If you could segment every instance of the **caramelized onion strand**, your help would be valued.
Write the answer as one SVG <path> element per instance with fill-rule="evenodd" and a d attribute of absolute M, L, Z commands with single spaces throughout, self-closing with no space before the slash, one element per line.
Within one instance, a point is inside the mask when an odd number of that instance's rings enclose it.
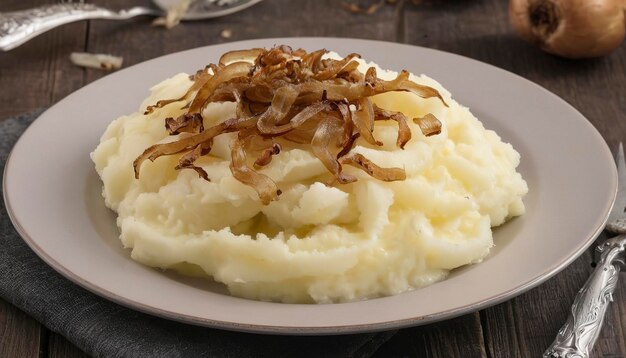
<path fill-rule="evenodd" d="M 413 93 L 422 98 L 437 98 L 447 106 L 441 94 L 434 88 L 411 82 L 407 71 L 401 71 L 393 80 L 378 79 L 376 67 L 369 67 L 365 74 L 358 71 L 360 55 L 353 53 L 341 59 L 324 58 L 328 51 L 323 49 L 308 53 L 301 49 L 294 51 L 288 46 L 282 45 L 268 50 L 258 48 L 228 52 L 221 56 L 218 64 L 210 64 L 190 77 L 194 82 L 183 96 L 177 99 L 161 100 L 145 109 L 146 115 L 173 102 L 185 102 L 183 115 L 165 118 L 165 127 L 170 135 L 180 135 L 174 141 L 152 145 L 136 158 L 133 164 L 135 178 L 139 178 L 141 164 L 147 160 L 153 161 L 162 156 L 181 155 L 175 169 L 193 169 L 202 179 L 209 180 L 207 172 L 195 163 L 200 157 L 210 153 L 214 138 L 222 134 L 237 132 L 236 139 L 231 140 L 231 171 L 235 179 L 255 189 L 264 206 L 278 198 L 280 191 L 272 179 L 254 170 L 271 163 L 273 157 L 282 151 L 280 139 L 310 146 L 312 152 L 332 175 L 335 181 L 344 184 L 356 181 L 356 177 L 343 172 L 343 164 L 357 167 L 374 178 L 385 181 L 403 180 L 407 175 L 402 168 L 381 168 L 360 154 L 351 152 L 358 138 L 363 137 L 364 141 L 375 146 L 384 145 L 374 137 L 375 121 L 392 120 L 398 124 L 397 146 L 403 149 L 412 136 L 405 114 L 379 108 L 372 103 L 371 97 L 383 93 L 400 91 Z M 235 116 L 205 129 L 203 115 L 216 108 L 208 104 L 233 101 L 236 105 Z M 425 136 L 441 133 L 441 122 L 431 114 L 414 120 Z M 247 157 L 251 153 L 260 153 L 252 166 L 248 166 Z"/>
<path fill-rule="evenodd" d="M 382 168 L 363 156 L 363 154 L 355 153 L 348 156 L 341 157 L 339 161 L 343 164 L 350 165 L 361 169 L 369 175 L 375 178 L 386 182 L 402 180 L 406 180 L 406 173 L 404 169 L 400 168 Z"/>
<path fill-rule="evenodd" d="M 257 172 L 248 166 L 247 161 L 247 157 L 245 147 L 245 139 L 237 138 L 231 142 L 231 163 L 229 167 L 234 178 L 242 183 L 251 187 L 257 192 L 263 205 L 268 205 L 271 201 L 276 199 L 281 194 L 275 183 L 267 176 Z"/>
<path fill-rule="evenodd" d="M 336 119 L 328 115 L 323 117 L 323 118 L 318 126 L 311 143 L 313 153 L 335 177 L 339 183 L 344 184 L 356 181 L 355 177 L 343 173 L 341 163 L 332 154 L 329 149 L 331 143 L 332 133 L 336 126 Z"/>
<path fill-rule="evenodd" d="M 429 136 L 436 135 L 441 133 L 442 123 L 432 114 L 430 113 L 420 118 L 413 118 L 414 123 L 418 124 L 424 136 L 428 137 Z"/>

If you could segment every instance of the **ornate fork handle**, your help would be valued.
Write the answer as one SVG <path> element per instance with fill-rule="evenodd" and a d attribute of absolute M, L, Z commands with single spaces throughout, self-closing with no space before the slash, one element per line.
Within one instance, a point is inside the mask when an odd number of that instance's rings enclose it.
<path fill-rule="evenodd" d="M 601 260 L 585 284 L 578 293 L 574 301 L 568 320 L 560 330 L 554 342 L 544 353 L 544 357 L 561 358 L 589 358 L 589 352 L 592 348 L 599 335 L 609 303 L 613 300 L 612 294 L 616 287 L 621 267 L 624 263 L 619 255 L 624 252 L 626 243 L 626 235 L 621 235 L 606 241 L 603 245 L 598 246 L 597 250 L 601 252 Z"/>
<path fill-rule="evenodd" d="M 116 12 L 90 4 L 80 3 L 64 3 L 44 6 L 22 11 L 4 13 L 0 13 L 0 50 L 7 51 L 12 49 L 41 34 L 58 26 L 77 21 L 91 19 L 112 19 L 121 20 L 142 15 L 160 15 L 159 11 L 141 7 L 135 7 L 124 11 Z"/>

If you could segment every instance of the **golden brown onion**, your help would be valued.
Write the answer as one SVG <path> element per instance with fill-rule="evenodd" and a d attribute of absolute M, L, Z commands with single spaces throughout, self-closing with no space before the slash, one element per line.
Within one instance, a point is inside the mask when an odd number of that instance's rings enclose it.
<path fill-rule="evenodd" d="M 511 0 L 509 4 L 509 17 L 514 28 L 524 40 L 538 46 L 544 51 L 567 58 L 582 58 L 604 56 L 616 49 L 624 40 L 626 33 L 626 1 L 622 0 Z"/>
<path fill-rule="evenodd" d="M 300 126 L 305 122 L 327 108 L 328 104 L 325 102 L 318 102 L 307 107 L 293 116 L 289 122 L 285 124 L 272 127 L 265 128 L 265 130 L 260 130 L 261 134 L 266 134 L 279 135 L 287 132 Z"/>
<path fill-rule="evenodd" d="M 206 102 L 213 92 L 219 85 L 237 77 L 245 76 L 251 69 L 252 65 L 246 62 L 236 62 L 230 64 L 219 70 L 205 82 L 203 86 L 198 91 L 190 105 L 188 113 L 200 113 Z"/>
<path fill-rule="evenodd" d="M 219 65 L 210 64 L 193 76 L 194 83 L 183 97 L 170 100 L 162 100 L 147 108 L 147 113 L 172 102 L 184 101 L 186 112 L 176 118 L 165 118 L 165 126 L 171 135 L 182 134 L 175 141 L 150 146 L 133 163 L 136 179 L 143 162 L 168 155 L 180 155 L 176 169 L 193 169 L 203 178 L 209 180 L 207 172 L 195 163 L 201 156 L 209 154 L 215 137 L 225 133 L 237 132 L 236 139 L 231 142 L 231 171 L 237 180 L 255 189 L 264 205 L 278 198 L 280 191 L 272 180 L 254 169 L 268 165 L 281 150 L 281 139 L 310 146 L 312 152 L 332 174 L 335 181 L 343 184 L 357 181 L 356 177 L 342 173 L 342 163 L 358 167 L 373 177 L 385 181 L 402 180 L 406 175 L 400 168 L 380 168 L 360 154 L 350 154 L 357 140 L 361 136 L 367 142 L 376 146 L 383 145 L 373 137 L 375 120 L 395 120 L 398 124 L 397 146 L 403 148 L 412 136 L 405 116 L 398 112 L 387 111 L 374 106 L 369 96 L 394 91 L 406 91 L 414 93 L 423 98 L 437 98 L 447 105 L 436 89 L 410 82 L 408 72 L 402 71 L 394 80 L 386 81 L 378 78 L 374 67 L 369 68 L 365 74 L 358 71 L 358 54 L 351 54 L 340 60 L 322 57 L 328 52 L 324 49 L 309 53 L 301 49 L 294 51 L 288 46 L 278 46 L 269 50 L 257 49 L 228 52 L 221 57 Z M 236 116 L 205 129 L 202 114 L 207 105 L 216 102 L 236 102 Z M 441 123 L 433 116 L 415 119 L 425 135 L 432 135 L 441 131 Z M 251 154 L 257 157 L 253 168 L 248 165 L 247 158 Z M 355 105 L 354 113 L 349 109 Z"/>
<path fill-rule="evenodd" d="M 298 95 L 298 91 L 292 86 L 283 86 L 276 90 L 270 106 L 259 118 L 257 125 L 257 127 L 262 134 L 272 134 L 278 124 L 285 118 L 295 101 Z"/>
<path fill-rule="evenodd" d="M 343 173 L 341 165 L 334 155 L 330 151 L 331 140 L 334 132 L 338 131 L 339 127 L 336 119 L 331 116 L 325 115 L 319 124 L 311 143 L 313 153 L 335 177 L 339 183 L 345 184 L 356 181 L 355 177 Z"/>
<path fill-rule="evenodd" d="M 204 131 L 203 120 L 201 115 L 197 114 L 186 114 L 186 113 L 179 116 L 175 119 L 171 117 L 165 118 L 165 126 L 168 131 L 170 135 L 174 135 L 179 134 L 184 132 L 189 133 L 199 133 Z"/>
<path fill-rule="evenodd" d="M 355 126 L 362 137 L 369 143 L 377 146 L 381 146 L 384 144 L 381 142 L 376 140 L 373 135 L 374 123 L 374 111 L 372 103 L 369 98 L 362 98 L 357 101 L 358 106 L 357 110 L 352 113 L 352 118 Z"/>
<path fill-rule="evenodd" d="M 152 113 L 156 108 L 161 108 L 171 103 L 190 100 L 193 95 L 205 84 L 212 75 L 208 74 L 206 70 L 199 70 L 194 77 L 194 82 L 192 85 L 184 95 L 178 98 L 174 99 L 163 100 L 157 101 L 156 105 L 149 105 L 146 109 L 144 113 L 146 115 Z"/>
<path fill-rule="evenodd" d="M 313 79 L 318 80 L 326 80 L 334 77 L 347 67 L 350 63 L 354 63 L 357 67 L 359 62 L 351 61 L 355 58 L 360 58 L 360 55 L 353 53 L 351 53 L 341 60 L 336 61 L 332 61 L 329 66 L 322 71 L 318 72 L 319 73 L 314 74 Z"/>
<path fill-rule="evenodd" d="M 254 62 L 258 56 L 264 52 L 265 50 L 261 48 L 252 48 L 254 49 L 240 50 L 230 51 L 225 53 L 220 57 L 219 62 L 219 66 L 223 67 L 230 63 L 243 61 L 248 62 Z"/>
<path fill-rule="evenodd" d="M 261 167 L 270 164 L 273 156 L 279 154 L 281 150 L 281 145 L 277 143 L 273 143 L 271 147 L 264 150 L 259 158 L 254 162 L 254 166 L 257 167 Z"/>
<path fill-rule="evenodd" d="M 374 109 L 376 120 L 395 120 L 398 124 L 398 134 L 396 142 L 396 145 L 402 149 L 403 149 L 407 142 L 411 139 L 412 135 L 409 127 L 407 123 L 408 119 L 403 113 L 399 112 L 390 111 L 374 106 Z"/>
<path fill-rule="evenodd" d="M 181 156 L 179 160 L 179 164 L 175 168 L 176 170 L 185 169 L 192 169 L 196 171 L 200 177 L 210 182 L 208 175 L 204 169 L 200 167 L 193 165 L 197 158 L 206 154 L 210 151 L 212 145 L 212 141 L 207 141 L 207 142 L 200 144 L 190 151 Z"/>
<path fill-rule="evenodd" d="M 251 187 L 257 192 L 263 205 L 268 205 L 271 201 L 276 199 L 281 192 L 273 181 L 268 177 L 255 171 L 247 165 L 247 157 L 245 147 L 245 143 L 246 139 L 237 138 L 231 142 L 231 156 L 232 160 L 230 165 L 230 169 L 233 177 L 242 183 Z"/>
<path fill-rule="evenodd" d="M 257 119 L 255 116 L 250 118 L 234 118 L 223 122 L 215 126 L 211 127 L 200 133 L 177 140 L 172 142 L 153 145 L 145 150 L 133 163 L 135 178 L 139 178 L 140 167 L 143 162 L 148 159 L 153 161 L 162 156 L 176 154 L 194 148 L 200 144 L 206 143 L 213 140 L 213 138 L 220 134 L 238 131 L 244 129 L 248 129 L 256 125 Z"/>
<path fill-rule="evenodd" d="M 430 136 L 440 134 L 442 125 L 440 121 L 432 114 L 428 114 L 421 118 L 413 118 L 414 123 L 418 124 L 424 136 Z"/>
<path fill-rule="evenodd" d="M 372 162 L 361 154 L 357 153 L 354 153 L 339 159 L 341 163 L 353 166 L 363 170 L 369 175 L 377 179 L 388 182 L 392 181 L 405 180 L 406 178 L 406 172 L 400 168 L 382 168 Z"/>

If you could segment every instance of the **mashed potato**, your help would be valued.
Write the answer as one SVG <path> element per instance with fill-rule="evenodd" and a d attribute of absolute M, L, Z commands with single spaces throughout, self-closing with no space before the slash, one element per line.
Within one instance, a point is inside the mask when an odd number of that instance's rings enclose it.
<path fill-rule="evenodd" d="M 123 245 L 131 250 L 132 258 L 146 265 L 176 270 L 185 274 L 211 277 L 225 284 L 233 295 L 255 299 L 288 302 L 343 302 L 401 293 L 444 279 L 450 270 L 463 265 L 481 262 L 493 245 L 491 228 L 525 211 L 522 199 L 528 187 L 516 169 L 521 156 L 510 145 L 502 142 L 497 134 L 484 128 L 468 109 L 455 102 L 441 85 L 426 76 L 412 76 L 412 81 L 437 88 L 450 106 L 446 107 L 436 98 L 425 100 L 407 92 L 391 92 L 374 97 L 374 102 L 382 108 L 403 112 L 410 118 L 432 113 L 442 122 L 442 134 L 424 137 L 416 124 L 409 120 L 413 137 L 402 151 L 395 144 L 398 128 L 393 122 L 377 122 L 374 135 L 385 144 L 375 149 L 360 140 L 353 151 L 362 154 L 380 166 L 404 168 L 408 177 L 405 181 L 381 182 L 352 167 L 344 170 L 360 179 L 353 184 L 326 186 L 332 176 L 317 158 L 301 147 L 285 148 L 261 172 L 272 178 L 283 192 L 279 199 L 264 207 L 253 189 L 234 179 L 229 170 L 231 133 L 216 138 L 210 155 L 201 158 L 195 163 L 206 171 L 211 181 L 202 180 L 193 170 L 174 171 L 178 156 L 167 156 L 143 164 L 141 178 L 133 177 L 133 161 L 150 145 L 170 139 L 163 125 L 163 118 L 182 114 L 181 105 L 171 104 L 148 115 L 142 114 L 146 106 L 158 100 L 182 96 L 192 83 L 186 74 L 179 74 L 153 87 L 151 94 L 135 113 L 121 117 L 111 123 L 91 157 L 104 184 L 103 195 L 107 206 L 118 213 L 117 223 Z M 234 103 L 210 104 L 204 113 L 205 128 L 234 114 Z M 395 72 L 378 70 L 379 77 L 388 79 L 396 77 Z M 363 71 L 372 64 L 361 63 Z"/>

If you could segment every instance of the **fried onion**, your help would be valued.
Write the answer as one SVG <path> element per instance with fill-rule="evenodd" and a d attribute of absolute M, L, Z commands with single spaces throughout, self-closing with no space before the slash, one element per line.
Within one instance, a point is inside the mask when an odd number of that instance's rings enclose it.
<path fill-rule="evenodd" d="M 156 144 L 146 149 L 133 163 L 135 175 L 139 179 L 141 165 L 146 160 L 153 161 L 162 156 L 181 155 L 175 169 L 193 169 L 202 179 L 209 180 L 207 171 L 194 164 L 198 158 L 210 154 L 214 138 L 225 133 L 238 133 L 230 143 L 231 153 L 230 169 L 234 178 L 255 189 L 264 206 L 277 199 L 281 192 L 271 178 L 257 171 L 270 164 L 273 157 L 282 151 L 280 139 L 311 146 L 311 151 L 334 177 L 334 181 L 343 184 L 354 182 L 358 177 L 344 173 L 342 165 L 349 165 L 360 169 L 374 178 L 384 181 L 405 180 L 406 174 L 402 168 L 381 168 L 360 154 L 351 152 L 359 138 L 374 146 L 383 146 L 373 135 L 375 121 L 392 120 L 398 124 L 397 146 L 403 149 L 412 136 L 407 117 L 402 113 L 385 110 L 374 105 L 370 97 L 382 93 L 398 91 L 410 92 L 424 99 L 436 98 L 448 106 L 437 89 L 411 82 L 407 71 L 402 71 L 391 81 L 378 78 L 375 67 L 370 67 L 364 74 L 358 71 L 360 55 L 353 53 L 340 60 L 324 58 L 328 51 L 324 49 L 311 52 L 282 45 L 268 50 L 259 48 L 226 52 L 219 60 L 218 64 L 210 64 L 190 78 L 194 83 L 181 98 L 161 100 L 146 108 L 146 115 L 173 102 L 184 102 L 185 113 L 175 118 L 165 118 L 165 126 L 170 135 L 180 135 L 172 141 Z M 206 128 L 203 123 L 203 111 L 213 102 L 233 102 L 237 104 L 235 117 Z M 431 114 L 413 119 L 426 137 L 441 133 L 441 122 Z M 248 164 L 248 156 L 256 156 L 253 167 Z"/>
<path fill-rule="evenodd" d="M 413 118 L 414 123 L 418 124 L 423 134 L 428 137 L 429 136 L 440 134 L 442 125 L 440 121 L 432 114 L 430 113 L 421 118 Z"/>

